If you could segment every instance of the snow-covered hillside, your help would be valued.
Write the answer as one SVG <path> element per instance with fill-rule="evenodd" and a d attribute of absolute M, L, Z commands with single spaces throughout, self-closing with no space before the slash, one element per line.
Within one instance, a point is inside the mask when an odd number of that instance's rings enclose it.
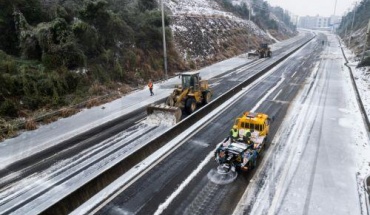
<path fill-rule="evenodd" d="M 192 68 L 206 65 L 218 61 L 246 52 L 247 50 L 254 49 L 262 42 L 272 43 L 273 41 L 267 34 L 252 22 L 240 18 L 231 13 L 223 11 L 221 7 L 215 1 L 207 0 L 165 0 L 164 2 L 167 9 L 171 15 L 171 27 L 177 48 L 185 61 L 190 62 Z M 248 49 L 248 43 L 250 46 Z"/>
<path fill-rule="evenodd" d="M 227 15 L 228 13 L 222 11 L 220 7 L 215 1 L 203 0 L 164 0 L 165 5 L 167 6 L 174 15 L 191 15 L 189 14 L 198 15 Z M 233 14 L 229 14 L 230 17 Z"/>
<path fill-rule="evenodd" d="M 278 40 L 270 35 L 277 32 L 265 32 L 252 22 L 238 17 L 232 13 L 224 11 L 220 5 L 216 1 L 210 0 L 164 0 L 165 6 L 171 17 L 171 28 L 177 49 L 185 61 L 189 63 L 192 68 L 202 66 L 234 56 L 257 48 L 260 43 L 273 43 Z M 247 3 L 245 0 L 233 1 L 233 4 Z M 284 32 L 279 34 L 282 38 L 286 39 L 287 37 Z"/>

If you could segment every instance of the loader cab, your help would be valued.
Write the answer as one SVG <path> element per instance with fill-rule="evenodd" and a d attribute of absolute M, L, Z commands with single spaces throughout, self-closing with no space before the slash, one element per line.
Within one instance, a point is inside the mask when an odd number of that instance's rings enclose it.
<path fill-rule="evenodd" d="M 268 44 L 266 43 L 262 43 L 261 45 L 260 43 L 260 48 L 263 49 L 267 49 L 268 48 Z"/>
<path fill-rule="evenodd" d="M 192 88 L 193 90 L 198 91 L 199 89 L 199 80 L 200 82 L 199 72 L 189 72 L 187 73 L 183 73 L 182 76 L 182 89 Z"/>
<path fill-rule="evenodd" d="M 244 131 L 248 129 L 252 131 L 258 131 L 260 136 L 265 136 L 269 134 L 270 118 L 265 114 L 261 113 L 245 112 L 242 116 L 236 119 L 234 125 L 237 125 L 239 131 Z"/>

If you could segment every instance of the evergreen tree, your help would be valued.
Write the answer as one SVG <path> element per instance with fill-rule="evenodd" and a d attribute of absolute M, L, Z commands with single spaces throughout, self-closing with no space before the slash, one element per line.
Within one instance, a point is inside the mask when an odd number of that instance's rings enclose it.
<path fill-rule="evenodd" d="M 143 12 L 145 12 L 147 10 L 152 10 L 158 7 L 157 2 L 156 0 L 138 0 L 138 9 Z"/>

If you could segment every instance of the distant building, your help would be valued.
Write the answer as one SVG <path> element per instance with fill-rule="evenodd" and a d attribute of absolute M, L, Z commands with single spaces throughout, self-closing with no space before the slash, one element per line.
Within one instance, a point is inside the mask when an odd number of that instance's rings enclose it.
<path fill-rule="evenodd" d="M 335 16 L 327 17 L 323 17 L 318 15 L 316 16 L 310 16 L 300 17 L 298 23 L 298 27 L 302 28 L 313 29 L 329 30 L 330 29 L 334 26 L 334 27 L 339 25 L 341 17 Z"/>
<path fill-rule="evenodd" d="M 335 27 L 333 28 L 338 28 L 339 24 L 340 25 L 342 18 L 341 16 L 331 16 L 330 19 L 330 26 Z"/>
<path fill-rule="evenodd" d="M 285 14 L 286 13 L 288 14 L 290 18 L 290 22 L 294 24 L 293 25 L 297 26 L 298 24 L 299 16 L 296 15 L 287 10 L 285 10 Z"/>

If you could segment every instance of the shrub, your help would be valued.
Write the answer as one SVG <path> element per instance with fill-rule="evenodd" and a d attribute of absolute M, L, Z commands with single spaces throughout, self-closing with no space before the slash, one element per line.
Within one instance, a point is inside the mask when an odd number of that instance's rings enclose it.
<path fill-rule="evenodd" d="M 370 56 L 365 58 L 364 59 L 364 60 L 359 63 L 358 66 L 359 67 L 370 66 Z"/>
<path fill-rule="evenodd" d="M 28 130 L 33 130 L 37 129 L 37 123 L 32 119 L 28 119 L 27 121 L 26 119 L 25 125 L 25 129 Z"/>
<path fill-rule="evenodd" d="M 18 110 L 15 104 L 10 100 L 6 99 L 0 106 L 0 115 L 3 116 L 16 117 L 17 115 Z"/>
<path fill-rule="evenodd" d="M 99 55 L 101 51 L 103 48 L 102 44 L 99 43 L 99 37 L 97 31 L 92 26 L 85 22 L 81 20 L 77 20 L 79 21 L 74 22 L 72 26 L 72 30 L 76 38 L 77 42 L 81 47 L 81 49 L 85 52 L 87 56 L 91 56 L 90 57 Z"/>
<path fill-rule="evenodd" d="M 26 96 L 22 98 L 22 100 L 24 107 L 30 109 L 30 110 L 34 110 L 38 109 L 38 108 L 43 106 L 45 104 L 44 100 L 40 97 L 36 96 Z"/>
<path fill-rule="evenodd" d="M 0 59 L 0 72 L 3 73 L 16 74 L 17 72 L 17 66 L 15 61 L 11 59 L 6 59 L 2 61 Z"/>

